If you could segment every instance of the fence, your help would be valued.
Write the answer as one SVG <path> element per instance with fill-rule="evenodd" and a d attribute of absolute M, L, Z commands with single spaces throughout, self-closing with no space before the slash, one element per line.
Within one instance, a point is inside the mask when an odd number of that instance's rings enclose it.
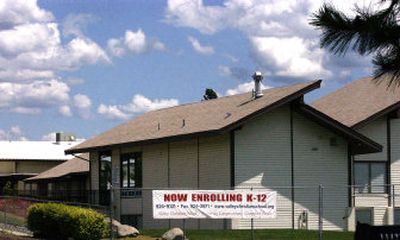
<path fill-rule="evenodd" d="M 346 186 L 324 185 L 326 186 L 266 187 L 258 187 L 244 186 L 236 187 L 235 190 L 259 191 L 275 191 L 277 196 L 276 205 L 276 218 L 234 219 L 153 219 L 153 213 L 152 194 L 153 190 L 197 190 L 192 188 L 116 188 L 106 191 L 57 191 L 49 192 L 45 195 L 37 192 L 14 191 L 12 195 L 0 195 L 0 227 L 29 233 L 26 229 L 25 219 L 27 214 L 27 210 L 30 205 L 37 202 L 60 202 L 95 209 L 114 219 L 118 219 L 123 223 L 135 226 L 140 229 L 168 229 L 174 227 L 179 227 L 185 230 L 190 229 L 245 229 L 250 230 L 249 239 L 261 239 L 262 229 L 282 229 L 286 235 L 293 234 L 286 239 L 304 239 L 314 239 L 323 240 L 325 231 L 354 231 L 356 221 L 367 222 L 377 225 L 400 223 L 400 201 L 397 200 L 400 195 L 400 185 L 368 186 Z"/>

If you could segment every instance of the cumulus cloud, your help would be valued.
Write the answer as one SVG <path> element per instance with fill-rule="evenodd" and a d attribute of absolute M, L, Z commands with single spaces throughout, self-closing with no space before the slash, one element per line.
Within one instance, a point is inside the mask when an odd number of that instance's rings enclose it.
<path fill-rule="evenodd" d="M 211 46 L 207 46 L 203 45 L 195 38 L 191 36 L 189 36 L 188 39 L 192 46 L 195 51 L 201 54 L 208 55 L 214 54 L 214 48 Z"/>
<path fill-rule="evenodd" d="M 79 114 L 82 118 L 87 119 L 90 117 L 90 111 L 92 104 L 91 100 L 90 99 L 87 95 L 81 94 L 76 94 L 73 99 L 74 101 L 74 105 L 77 109 Z"/>
<path fill-rule="evenodd" d="M 324 78 L 341 80 L 340 76 L 345 76 L 347 72 L 351 71 L 351 67 L 358 67 L 362 64 L 361 69 L 368 69 L 371 61 L 353 62 L 352 57 L 346 56 L 340 61 L 349 67 L 343 70 L 337 67 L 338 62 L 333 58 L 326 56 L 331 54 L 319 49 L 319 32 L 309 25 L 309 19 L 312 13 L 322 6 L 323 0 L 289 0 L 285 1 L 265 0 L 250 0 L 246 1 L 236 0 L 225 0 L 219 5 L 207 5 L 201 0 L 169 0 L 165 12 L 165 22 L 180 27 L 186 27 L 195 29 L 204 34 L 213 34 L 225 29 L 234 29 L 245 35 L 249 42 L 249 52 L 255 64 L 273 80 L 301 81 L 313 78 Z M 355 0 L 341 0 L 333 3 L 349 14 L 354 8 Z M 375 7 L 378 1 L 374 0 L 370 6 Z M 366 2 L 357 5 L 371 4 Z"/>
<path fill-rule="evenodd" d="M 0 140 L 5 140 L 10 141 L 14 140 L 15 141 L 24 141 L 28 140 L 21 128 L 17 125 L 13 126 L 12 126 L 8 129 L 0 129 Z"/>
<path fill-rule="evenodd" d="M 52 107 L 57 107 L 60 113 L 66 117 L 72 114 L 67 109 L 69 98 L 69 86 L 61 78 L 60 73 L 66 71 L 74 71 L 85 65 L 89 65 L 112 62 L 107 54 L 96 42 L 84 35 L 83 29 L 92 19 L 90 15 L 69 15 L 64 22 L 64 34 L 72 37 L 69 39 L 62 39 L 59 26 L 52 13 L 39 7 L 37 1 L 13 0 L 0 1 L 0 110 L 26 114 L 36 114 L 42 112 L 43 108 Z"/>
<path fill-rule="evenodd" d="M 166 49 L 165 44 L 159 40 L 154 38 L 155 39 L 149 39 L 146 35 L 143 30 L 139 28 L 137 31 L 127 30 L 123 37 L 117 38 L 110 38 L 107 43 L 107 48 L 109 52 L 112 56 L 120 57 L 128 53 L 137 54 L 141 54 L 152 50 L 161 51 L 165 51 Z"/>
<path fill-rule="evenodd" d="M 226 95 L 234 95 L 242 93 L 251 92 L 254 88 L 254 83 L 253 81 L 249 81 L 249 82 L 242 83 L 235 87 L 236 88 L 228 89 L 225 94 Z M 261 88 L 262 90 L 270 88 L 270 87 L 265 85 L 261 83 Z"/>
<path fill-rule="evenodd" d="M 12 28 L 13 26 L 29 22 L 46 22 L 53 21 L 54 17 L 52 13 L 38 7 L 36 0 L 27 1 L 25 0 L 4 0 L 0 2 L 0 29 L 8 28 Z"/>
<path fill-rule="evenodd" d="M 179 104 L 179 101 L 176 99 L 154 99 L 152 100 L 140 94 L 135 94 L 130 102 L 124 105 L 109 105 L 101 104 L 98 108 L 98 113 L 110 119 L 126 119 L 132 117 L 134 114 L 146 112 L 163 108 L 175 106 Z"/>
<path fill-rule="evenodd" d="M 37 81 L 27 84 L 11 83 L 5 82 L 0 84 L 0 110 L 4 111 L 6 110 L 19 113 L 28 113 L 33 114 L 41 112 L 41 109 L 53 106 L 64 105 L 68 102 L 70 88 L 63 82 L 56 80 L 52 80 L 48 81 Z"/>

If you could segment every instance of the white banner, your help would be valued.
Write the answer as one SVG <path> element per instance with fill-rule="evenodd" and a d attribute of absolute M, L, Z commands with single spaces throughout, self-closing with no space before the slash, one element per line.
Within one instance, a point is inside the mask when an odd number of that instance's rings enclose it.
<path fill-rule="evenodd" d="M 226 219 L 238 218 L 242 219 L 259 218 L 276 218 L 276 192 L 263 190 L 152 190 L 153 202 L 153 218 L 160 219 L 213 218 Z"/>

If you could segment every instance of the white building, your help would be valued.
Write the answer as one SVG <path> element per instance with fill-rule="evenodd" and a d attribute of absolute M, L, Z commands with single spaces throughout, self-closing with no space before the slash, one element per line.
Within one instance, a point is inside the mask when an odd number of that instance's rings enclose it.
<path fill-rule="evenodd" d="M 350 174 L 348 170 L 350 155 L 379 152 L 383 149 L 381 145 L 302 102 L 304 94 L 320 87 L 321 80 L 279 88 L 264 90 L 263 96 L 256 98 L 250 93 L 231 96 L 158 110 L 146 113 L 66 151 L 68 153 L 90 152 L 91 186 L 93 190 L 106 190 L 110 181 L 122 190 L 114 195 L 117 218 L 148 228 L 164 228 L 172 226 L 182 226 L 182 220 L 156 220 L 152 218 L 151 189 L 185 188 L 194 189 L 216 189 L 259 188 L 276 190 L 278 195 L 276 219 L 262 219 L 253 221 L 255 228 L 298 228 L 302 213 L 308 213 L 308 229 L 316 229 L 318 225 L 318 187 L 321 183 L 326 189 L 324 193 L 324 229 L 337 230 L 347 229 L 349 224 L 347 214 L 351 205 L 351 197 L 348 186 Z M 250 220 L 194 220 L 186 220 L 186 228 L 242 229 L 250 228 Z M 130 188 L 143 188 L 140 195 L 132 196 L 123 190 Z M 100 197 L 98 201 L 106 203 L 105 198 Z"/>
<path fill-rule="evenodd" d="M 349 184 L 360 186 L 353 189 L 353 195 L 352 204 L 353 209 L 351 217 L 360 221 L 378 225 L 395 223 L 400 225 L 400 202 L 396 201 L 396 197 L 400 192 L 400 121 L 399 117 L 400 101 L 400 89 L 395 86 L 388 88 L 385 79 L 378 84 L 369 77 L 357 80 L 330 94 L 318 100 L 311 105 L 333 118 L 361 133 L 383 146 L 383 151 L 381 152 L 356 156 L 351 158 L 351 181 Z"/>

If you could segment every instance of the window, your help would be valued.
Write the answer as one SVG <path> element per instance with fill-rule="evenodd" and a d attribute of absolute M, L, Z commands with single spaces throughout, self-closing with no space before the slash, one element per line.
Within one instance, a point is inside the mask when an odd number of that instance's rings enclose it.
<path fill-rule="evenodd" d="M 100 169 L 99 174 L 99 186 L 100 190 L 109 190 L 111 185 L 111 153 L 109 152 L 102 152 L 100 153 L 99 164 Z"/>
<path fill-rule="evenodd" d="M 364 223 L 372 225 L 373 220 L 372 217 L 372 208 L 358 208 L 355 213 L 356 215 L 356 223 Z"/>
<path fill-rule="evenodd" d="M 122 154 L 121 157 L 121 187 L 126 188 L 141 188 L 142 186 L 142 155 L 139 151 L 134 153 L 130 153 Z"/>
<path fill-rule="evenodd" d="M 108 205 L 110 201 L 110 195 L 109 191 L 111 186 L 111 152 L 107 151 L 109 152 L 100 152 L 99 155 L 99 203 L 102 205 Z"/>
<path fill-rule="evenodd" d="M 355 190 L 359 193 L 386 193 L 386 162 L 355 162 L 354 165 L 354 183 L 356 186 Z"/>

